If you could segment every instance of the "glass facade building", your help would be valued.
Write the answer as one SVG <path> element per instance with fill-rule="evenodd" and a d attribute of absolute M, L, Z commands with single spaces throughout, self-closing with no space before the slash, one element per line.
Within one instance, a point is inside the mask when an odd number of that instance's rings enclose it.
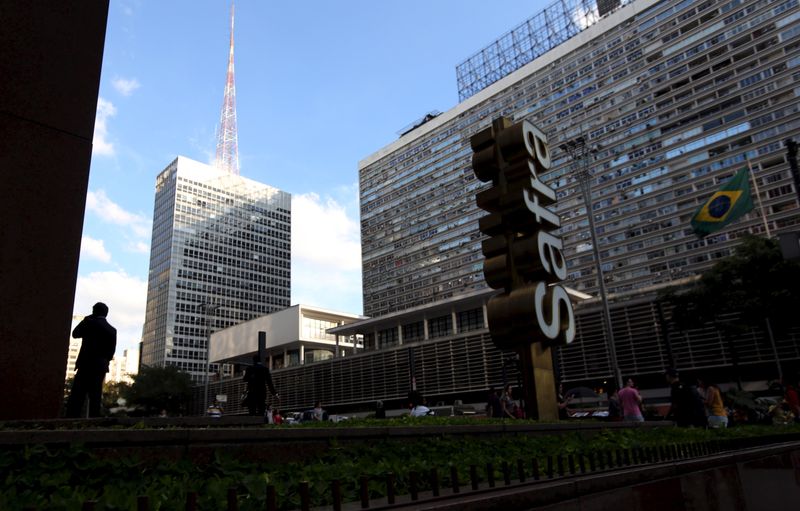
<path fill-rule="evenodd" d="M 286 308 L 290 305 L 290 272 L 291 194 L 274 188 L 179 156 L 157 178 L 145 323 L 142 337 L 141 364 L 156 366 L 171 365 L 191 374 L 194 381 L 204 381 L 207 337 L 211 332 Z"/>
<path fill-rule="evenodd" d="M 557 191 L 562 237 L 568 262 L 568 286 L 593 295 L 598 291 L 586 210 L 572 162 L 559 146 L 582 135 L 594 152 L 590 163 L 592 213 L 595 217 L 600 255 L 609 293 L 634 291 L 700 273 L 731 252 L 742 233 L 764 234 L 766 223 L 772 235 L 799 227 L 800 208 L 786 156 L 785 139 L 800 132 L 800 2 L 796 0 L 637 0 L 623 3 L 572 37 L 472 95 L 452 109 L 417 127 L 359 163 L 364 314 L 374 317 L 485 288 L 477 219 L 485 213 L 476 208 L 474 196 L 484 185 L 472 174 L 469 138 L 499 116 L 529 120 L 546 133 L 553 156 L 552 169 L 540 178 Z M 754 210 L 729 226 L 701 240 L 691 230 L 689 220 L 705 199 L 748 162 L 752 167 Z"/>

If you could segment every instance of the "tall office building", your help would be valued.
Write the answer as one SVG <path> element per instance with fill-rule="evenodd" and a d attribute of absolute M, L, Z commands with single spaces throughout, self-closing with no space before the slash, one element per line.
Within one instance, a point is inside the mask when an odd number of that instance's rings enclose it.
<path fill-rule="evenodd" d="M 549 172 L 539 177 L 557 191 L 570 287 L 595 295 L 597 283 L 586 209 L 571 159 L 559 146 L 582 136 L 591 151 L 591 200 L 603 268 L 610 293 L 632 291 L 700 273 L 731 252 L 742 233 L 773 234 L 796 228 L 800 220 L 798 193 L 786 158 L 785 140 L 800 131 L 800 5 L 799 0 L 647 0 L 621 1 L 564 0 L 554 3 L 457 67 L 461 104 L 437 116 L 432 116 L 359 164 L 365 315 L 376 316 L 434 302 L 484 287 L 478 218 L 485 213 L 476 208 L 474 194 L 485 186 L 472 175 L 469 138 L 499 116 L 530 120 L 547 134 L 554 161 Z M 694 235 L 689 222 L 699 205 L 748 162 L 752 167 L 754 210 L 731 225 L 701 240 Z"/>
<path fill-rule="evenodd" d="M 207 344 L 211 332 L 286 308 L 290 305 L 290 260 L 291 194 L 240 176 L 234 68 L 234 8 L 232 3 L 230 18 L 230 41 L 224 95 L 217 135 L 216 159 L 213 167 L 179 156 L 157 177 L 146 313 L 141 350 L 141 364 L 158 366 L 171 365 L 190 373 L 195 381 L 204 381 L 206 376 Z"/>
<path fill-rule="evenodd" d="M 73 377 L 76 369 L 75 365 L 82 343 L 82 339 L 76 339 L 69 336 L 69 343 L 66 374 L 65 375 L 65 379 L 69 379 Z M 84 317 L 82 316 L 73 315 L 71 324 L 70 333 Z"/>
<path fill-rule="evenodd" d="M 210 333 L 290 306 L 290 261 L 291 197 L 289 193 L 184 157 L 178 157 L 157 177 L 146 313 L 141 352 L 141 364 L 151 366 L 172 365 L 190 373 L 195 381 L 202 381 L 205 374 L 206 344 Z"/>

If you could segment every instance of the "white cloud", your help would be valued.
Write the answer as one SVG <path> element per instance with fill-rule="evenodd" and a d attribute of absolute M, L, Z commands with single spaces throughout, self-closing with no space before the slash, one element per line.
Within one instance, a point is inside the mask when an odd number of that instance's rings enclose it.
<path fill-rule="evenodd" d="M 142 215 L 126 211 L 120 206 L 107 197 L 105 191 L 101 189 L 96 191 L 89 191 L 87 195 L 87 210 L 96 214 L 104 221 L 109 223 L 129 227 L 137 237 L 142 238 L 149 237 L 151 229 L 151 221 Z"/>
<path fill-rule="evenodd" d="M 128 79 L 118 77 L 112 80 L 112 86 L 122 95 L 127 97 L 132 95 L 135 90 L 141 87 L 141 85 L 136 78 Z"/>
<path fill-rule="evenodd" d="M 82 259 L 87 258 L 98 260 L 107 263 L 111 261 L 111 255 L 105 248 L 103 240 L 99 240 L 83 235 L 81 243 L 81 249 L 80 254 Z"/>
<path fill-rule="evenodd" d="M 322 199 L 315 193 L 292 196 L 292 302 L 319 306 L 347 312 L 361 313 L 361 260 L 360 229 L 358 220 L 350 217 L 345 207 L 332 198 Z"/>
<path fill-rule="evenodd" d="M 346 272 L 332 272 L 323 267 L 315 267 L 303 264 L 294 264 L 292 270 L 292 280 L 291 303 L 315 306 L 337 311 L 358 314 L 362 314 L 363 310 L 362 300 L 361 277 L 360 271 Z"/>
<path fill-rule="evenodd" d="M 332 198 L 326 198 L 324 201 L 315 193 L 292 196 L 292 254 L 296 261 L 317 265 L 321 265 L 334 271 L 348 271 L 361 268 L 360 230 L 357 220 L 348 217 L 345 208 Z"/>
<path fill-rule="evenodd" d="M 149 244 L 145 242 L 140 241 L 138 242 L 130 243 L 129 247 L 130 251 L 137 253 L 149 254 L 150 250 Z"/>
<path fill-rule="evenodd" d="M 129 275 L 122 271 L 93 272 L 87 275 L 79 275 L 77 283 L 74 309 L 74 314 L 81 317 L 90 314 L 94 303 L 100 301 L 106 303 L 109 308 L 108 320 L 118 331 L 117 354 L 121 354 L 123 349 L 138 348 L 138 343 L 141 337 L 142 327 L 144 322 L 147 285 L 145 281 Z"/>
<path fill-rule="evenodd" d="M 114 145 L 108 140 L 107 119 L 116 115 L 116 109 L 111 102 L 99 96 L 97 105 L 95 125 L 93 140 L 93 155 L 114 156 Z"/>

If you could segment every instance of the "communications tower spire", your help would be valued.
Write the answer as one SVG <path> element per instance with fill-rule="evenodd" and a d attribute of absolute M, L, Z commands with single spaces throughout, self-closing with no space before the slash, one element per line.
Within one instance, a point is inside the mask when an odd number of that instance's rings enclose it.
<path fill-rule="evenodd" d="M 217 135 L 217 142 L 215 160 L 215 166 L 220 169 L 232 174 L 239 175 L 238 136 L 237 125 L 234 68 L 234 5 L 232 0 L 230 19 L 230 46 L 225 89 Z"/>

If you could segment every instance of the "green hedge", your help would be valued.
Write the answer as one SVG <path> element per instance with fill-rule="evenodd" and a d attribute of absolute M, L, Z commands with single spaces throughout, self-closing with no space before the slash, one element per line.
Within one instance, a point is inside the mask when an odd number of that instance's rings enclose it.
<path fill-rule="evenodd" d="M 334 440 L 325 454 L 309 463 L 246 462 L 230 458 L 220 451 L 209 464 L 200 465 L 187 461 L 161 461 L 154 463 L 135 458 L 116 458 L 98 457 L 80 445 L 58 448 L 35 445 L 0 452 L 0 471 L 3 483 L 0 493 L 0 509 L 11 511 L 25 508 L 79 510 L 85 500 L 98 500 L 97 510 L 136 509 L 136 495 L 150 496 L 150 509 L 174 510 L 183 508 L 188 491 L 198 492 L 198 509 L 225 509 L 228 488 L 235 487 L 239 496 L 239 510 L 263 510 L 267 483 L 275 486 L 281 509 L 299 509 L 298 482 L 309 481 L 313 506 L 330 504 L 330 480 L 340 479 L 345 501 L 358 500 L 358 480 L 361 475 L 370 476 L 370 497 L 384 496 L 386 472 L 396 473 L 398 494 L 408 493 L 408 475 L 412 471 L 427 475 L 433 467 L 439 471 L 443 487 L 447 486 L 451 466 L 456 466 L 461 483 L 469 481 L 469 467 L 474 464 L 482 468 L 492 462 L 497 470 L 503 460 L 513 463 L 518 459 L 538 459 L 544 468 L 546 456 L 575 454 L 592 450 L 620 449 L 799 432 L 800 427 L 751 426 L 719 430 L 681 429 L 670 427 L 651 429 L 607 429 L 590 436 L 578 432 L 554 436 L 514 433 L 481 437 L 439 435 L 403 440 L 391 439 L 339 445 Z M 432 419 L 378 421 L 382 427 L 388 424 L 419 425 L 462 423 L 457 420 L 438 418 Z M 370 421 L 350 421 L 349 427 L 376 425 Z"/>

